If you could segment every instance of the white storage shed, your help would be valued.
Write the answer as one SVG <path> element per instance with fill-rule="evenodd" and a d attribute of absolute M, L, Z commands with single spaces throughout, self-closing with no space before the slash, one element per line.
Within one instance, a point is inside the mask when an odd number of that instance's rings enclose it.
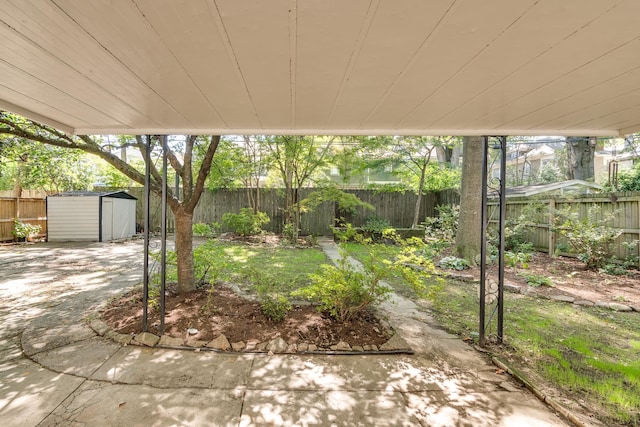
<path fill-rule="evenodd" d="M 106 241 L 133 236 L 136 232 L 136 198 L 122 190 L 115 192 L 69 192 L 47 197 L 48 241 Z"/>

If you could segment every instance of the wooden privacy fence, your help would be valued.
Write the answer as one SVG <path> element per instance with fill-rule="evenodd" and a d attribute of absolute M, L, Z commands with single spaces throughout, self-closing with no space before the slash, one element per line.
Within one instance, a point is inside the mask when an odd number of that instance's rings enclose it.
<path fill-rule="evenodd" d="M 345 190 L 349 193 L 355 194 L 362 200 L 374 206 L 375 211 L 369 211 L 361 208 L 351 219 L 351 223 L 355 226 L 363 225 L 367 219 L 374 216 L 385 219 L 396 228 L 411 227 L 417 195 L 407 192 L 403 193 L 377 192 L 370 190 Z M 222 218 L 225 213 L 237 213 L 243 208 L 248 206 L 246 189 L 205 191 L 202 196 L 194 213 L 193 223 L 211 223 L 216 222 L 222 225 Z M 260 189 L 260 210 L 269 215 L 270 223 L 264 226 L 265 230 L 277 233 L 281 232 L 284 216 L 285 197 L 283 189 Z M 336 213 L 334 203 L 325 202 L 313 211 L 303 215 L 301 227 L 303 234 L 324 235 L 331 235 L 331 228 Z M 426 194 L 422 199 L 419 218 L 436 215 L 435 207 L 441 205 L 459 203 L 459 197 L 456 191 L 449 190 L 440 192 Z M 160 230 L 160 198 L 153 193 L 150 207 L 152 230 Z M 133 187 L 128 191 L 137 198 L 137 223 L 143 224 L 143 188 Z M 173 233 L 174 227 L 173 217 L 169 209 L 168 220 L 168 231 Z M 302 189 L 301 198 L 304 198 L 315 189 Z"/>
<path fill-rule="evenodd" d="M 47 229 L 46 204 L 46 200 L 41 198 L 27 198 L 5 197 L 0 197 L 0 241 L 7 241 L 14 240 L 13 232 L 15 218 L 22 222 L 42 226 L 39 235 L 46 235 Z"/>
<path fill-rule="evenodd" d="M 612 248 L 616 257 L 622 260 L 631 255 L 622 243 L 630 243 L 640 239 L 640 192 L 627 192 L 623 193 L 607 193 L 580 195 L 569 197 L 535 198 L 508 198 L 506 202 L 506 221 L 516 221 L 525 213 L 525 221 L 533 223 L 527 226 L 526 237 L 534 246 L 538 250 L 551 253 L 562 247 L 565 243 L 559 233 L 553 231 L 554 213 L 568 208 L 579 212 L 580 218 L 587 218 L 590 209 L 595 208 L 598 213 L 597 220 L 607 226 L 623 232 L 615 241 Z M 488 206 L 490 222 L 497 224 L 498 212 L 498 201 L 490 201 Z M 602 221 L 611 214 L 611 220 Z M 638 247 L 636 244 L 634 252 L 637 256 Z"/>

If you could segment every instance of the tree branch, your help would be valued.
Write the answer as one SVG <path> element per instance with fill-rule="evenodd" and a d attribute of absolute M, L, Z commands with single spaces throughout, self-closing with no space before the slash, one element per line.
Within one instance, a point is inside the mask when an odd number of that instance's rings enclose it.
<path fill-rule="evenodd" d="M 220 135 L 212 135 L 200 169 L 198 175 L 191 197 L 188 199 L 184 198 L 184 209 L 191 214 L 195 208 L 204 188 L 205 181 L 209 173 L 214 155 L 218 147 L 220 140 Z"/>

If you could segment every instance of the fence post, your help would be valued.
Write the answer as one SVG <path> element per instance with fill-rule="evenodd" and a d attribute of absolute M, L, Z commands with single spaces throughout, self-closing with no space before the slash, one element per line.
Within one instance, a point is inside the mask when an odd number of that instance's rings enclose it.
<path fill-rule="evenodd" d="M 550 256 L 554 256 L 555 252 L 555 246 L 556 240 L 555 233 L 553 227 L 555 220 L 555 213 L 556 203 L 554 197 L 549 200 L 549 247 L 548 252 Z"/>

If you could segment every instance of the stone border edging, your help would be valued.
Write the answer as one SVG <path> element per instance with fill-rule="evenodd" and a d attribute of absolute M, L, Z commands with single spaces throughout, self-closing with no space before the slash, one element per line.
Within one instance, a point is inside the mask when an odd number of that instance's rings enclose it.
<path fill-rule="evenodd" d="M 571 411 L 563 406 L 556 400 L 546 395 L 520 372 L 512 368 L 504 362 L 495 356 L 491 356 L 491 361 L 499 368 L 505 371 L 523 385 L 537 397 L 541 402 L 545 403 L 559 413 L 577 427 L 592 427 L 592 425 L 586 423 L 580 419 Z"/>
<path fill-rule="evenodd" d="M 198 352 L 203 351 L 209 351 L 233 354 L 272 354 L 352 355 L 415 354 L 407 342 L 385 321 L 381 321 L 384 327 L 393 333 L 385 343 L 379 346 L 374 345 L 352 346 L 342 341 L 328 348 L 317 347 L 313 344 L 303 343 L 299 344 L 295 343 L 288 344 L 281 336 L 267 342 L 262 342 L 250 347 L 244 341 L 230 343 L 224 335 L 220 335 L 211 341 L 197 340 L 190 341 L 165 335 L 160 337 L 146 331 L 136 335 L 121 334 L 115 331 L 107 324 L 99 318 L 87 319 L 89 327 L 98 335 L 111 340 L 123 346 L 134 345 L 156 348 L 187 350 Z"/>
<path fill-rule="evenodd" d="M 555 301 L 568 303 L 580 306 L 607 308 L 613 311 L 620 312 L 627 312 L 629 313 L 640 312 L 640 306 L 628 305 L 616 302 L 581 300 L 574 296 L 562 294 L 548 296 L 536 291 L 536 287 L 515 285 L 511 283 L 504 283 L 504 290 L 508 292 L 552 300 Z M 468 283 L 479 283 L 479 280 L 468 274 L 452 272 L 436 273 L 442 277 L 456 280 Z"/>

